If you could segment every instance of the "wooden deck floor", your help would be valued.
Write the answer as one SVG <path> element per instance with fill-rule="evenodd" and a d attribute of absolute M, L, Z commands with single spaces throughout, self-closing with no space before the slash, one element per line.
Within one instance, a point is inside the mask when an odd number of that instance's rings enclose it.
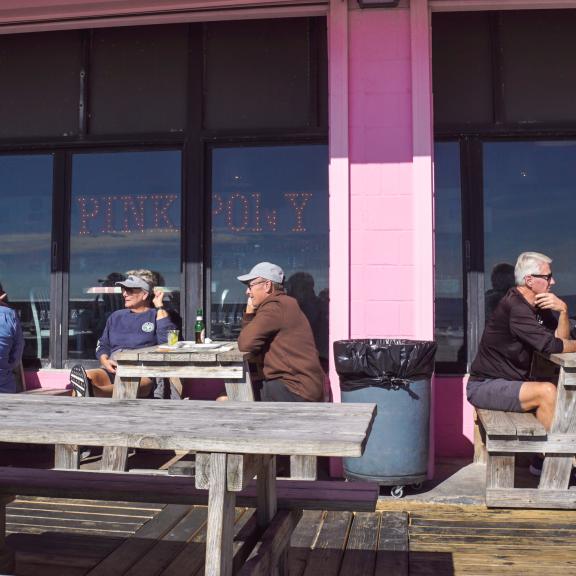
<path fill-rule="evenodd" d="M 556 511 L 489 511 L 479 506 L 442 506 L 400 501 L 386 506 L 390 509 L 372 513 L 305 512 L 292 540 L 289 560 L 290 576 L 453 575 L 538 575 L 552 573 L 576 576 L 576 512 Z M 16 552 L 16 574 L 23 576 L 78 576 L 86 574 L 93 576 L 174 576 L 202 574 L 206 511 L 205 507 L 145 505 L 21 498 L 9 506 L 7 519 L 8 543 Z M 242 531 L 251 523 L 252 509 L 238 509 L 236 528 L 242 540 Z"/>

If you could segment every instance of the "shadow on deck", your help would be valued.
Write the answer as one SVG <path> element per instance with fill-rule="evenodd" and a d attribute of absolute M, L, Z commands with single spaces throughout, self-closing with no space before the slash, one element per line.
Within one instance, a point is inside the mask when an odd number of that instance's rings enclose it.
<path fill-rule="evenodd" d="M 344 576 L 511 575 L 526 576 L 553 573 L 576 576 L 576 511 L 488 510 L 483 505 L 484 468 L 479 465 L 462 466 L 461 462 L 451 462 L 438 467 L 438 480 L 421 493 L 410 493 L 402 500 L 390 499 L 385 488 L 376 513 L 306 511 L 292 537 L 288 561 L 290 576 Z M 151 505 L 37 498 L 19 498 L 7 507 L 7 543 L 16 552 L 16 575 L 21 576 L 159 576 L 203 575 L 206 508 L 201 506 Z M 254 522 L 252 509 L 238 508 L 236 513 L 237 549 L 239 554 Z"/>

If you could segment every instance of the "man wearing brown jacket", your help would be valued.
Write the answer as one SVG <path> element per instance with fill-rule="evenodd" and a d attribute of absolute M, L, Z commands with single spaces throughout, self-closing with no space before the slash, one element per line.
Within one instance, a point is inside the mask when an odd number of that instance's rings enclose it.
<path fill-rule="evenodd" d="M 265 379 L 261 395 L 263 401 L 293 402 L 298 401 L 322 401 L 324 373 L 321 367 L 311 328 L 307 319 L 295 299 L 284 293 L 284 271 L 278 266 L 268 262 L 260 262 L 248 273 L 237 278 L 247 286 L 246 292 L 248 299 L 243 321 L 243 327 L 238 339 L 239 351 L 263 355 L 263 371 Z"/>

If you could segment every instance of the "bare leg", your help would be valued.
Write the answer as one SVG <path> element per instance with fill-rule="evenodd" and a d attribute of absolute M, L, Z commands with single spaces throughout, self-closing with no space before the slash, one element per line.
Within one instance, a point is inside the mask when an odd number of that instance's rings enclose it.
<path fill-rule="evenodd" d="M 554 414 L 557 392 L 557 388 L 553 383 L 547 382 L 524 382 L 520 390 L 519 399 L 522 407 L 524 411 L 536 410 L 536 417 L 544 426 L 546 430 L 550 430 Z"/>
<path fill-rule="evenodd" d="M 106 397 L 111 398 L 112 396 L 114 386 L 111 382 L 106 371 L 100 368 L 96 369 L 87 370 L 87 377 L 91 380 L 95 397 Z M 141 378 L 138 391 L 138 398 L 145 398 L 149 397 L 153 383 L 150 378 Z"/>

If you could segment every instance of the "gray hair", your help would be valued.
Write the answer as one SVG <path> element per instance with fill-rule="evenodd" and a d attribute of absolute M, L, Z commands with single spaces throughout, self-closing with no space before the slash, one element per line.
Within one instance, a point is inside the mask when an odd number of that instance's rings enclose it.
<path fill-rule="evenodd" d="M 131 275 L 136 276 L 146 281 L 153 288 L 158 285 L 158 278 L 156 274 L 150 270 L 146 269 L 137 269 L 133 270 L 126 271 L 126 277 Z"/>
<path fill-rule="evenodd" d="M 533 274 L 537 274 L 541 273 L 541 268 L 543 264 L 549 264 L 553 261 L 551 258 L 541 253 L 535 252 L 525 252 L 520 254 L 517 260 L 514 271 L 516 286 L 525 286 L 525 277 Z"/>

